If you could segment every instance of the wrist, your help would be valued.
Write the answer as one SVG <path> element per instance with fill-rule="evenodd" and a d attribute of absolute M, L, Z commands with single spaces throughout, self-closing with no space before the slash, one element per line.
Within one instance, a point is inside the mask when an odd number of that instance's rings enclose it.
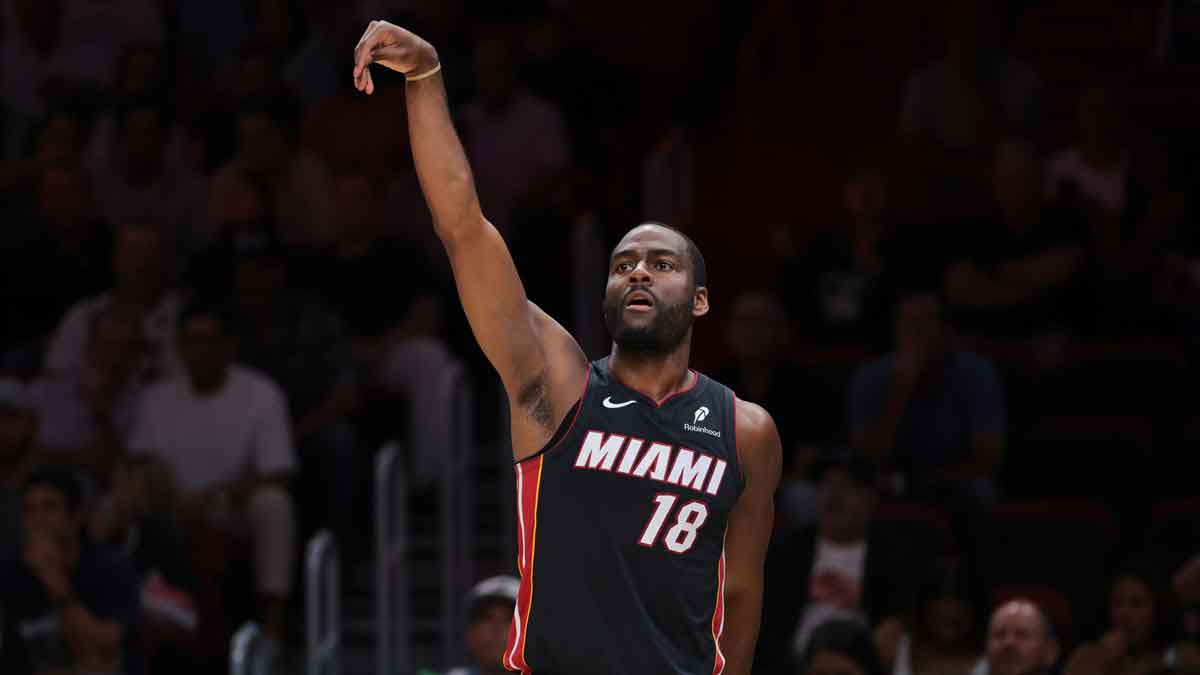
<path fill-rule="evenodd" d="M 413 71 L 405 74 L 407 81 L 418 81 L 426 78 L 436 73 L 441 67 L 440 58 L 435 48 L 426 43 L 425 47 L 421 49 L 417 60 L 417 64 Z"/>

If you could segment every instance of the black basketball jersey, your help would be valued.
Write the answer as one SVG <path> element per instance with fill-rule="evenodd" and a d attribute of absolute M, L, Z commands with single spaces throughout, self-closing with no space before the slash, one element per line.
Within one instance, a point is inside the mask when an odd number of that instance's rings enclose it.
<path fill-rule="evenodd" d="M 732 390 L 697 372 L 691 387 L 659 402 L 616 381 L 605 358 L 590 364 L 583 395 L 544 450 L 516 464 L 521 585 L 503 663 L 510 670 L 543 675 L 712 675 L 725 669 L 718 642 L 724 626 L 724 541 L 728 517 L 744 485 L 736 454 L 735 399 Z"/>

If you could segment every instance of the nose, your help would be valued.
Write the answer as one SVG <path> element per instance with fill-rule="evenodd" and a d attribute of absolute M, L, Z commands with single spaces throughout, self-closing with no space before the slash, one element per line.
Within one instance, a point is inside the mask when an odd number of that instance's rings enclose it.
<path fill-rule="evenodd" d="M 630 283 L 637 285 L 647 285 L 652 283 L 652 277 L 648 269 L 647 269 L 645 261 L 640 261 L 629 276 Z"/>

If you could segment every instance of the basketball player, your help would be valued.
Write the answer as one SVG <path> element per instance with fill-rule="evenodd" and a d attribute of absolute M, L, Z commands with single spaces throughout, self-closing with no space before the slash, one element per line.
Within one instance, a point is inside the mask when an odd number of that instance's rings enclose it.
<path fill-rule="evenodd" d="M 375 63 L 405 74 L 407 116 L 415 167 L 438 233 L 449 257 L 461 301 L 477 341 L 500 376 L 511 404 L 511 434 L 517 477 L 521 583 L 503 663 L 511 671 L 559 675 L 749 674 L 760 617 L 763 560 L 770 532 L 781 458 L 780 442 L 773 419 L 759 406 L 736 399 L 728 388 L 688 368 L 692 322 L 709 311 L 703 256 L 688 237 L 661 224 L 643 224 L 626 233 L 611 255 L 602 313 L 615 342 L 610 356 L 590 364 L 569 332 L 529 301 L 502 237 L 482 213 L 467 160 L 450 118 L 436 50 L 423 39 L 396 25 L 372 21 L 355 50 L 354 80 L 358 89 L 370 95 L 375 89 L 369 66 Z"/>

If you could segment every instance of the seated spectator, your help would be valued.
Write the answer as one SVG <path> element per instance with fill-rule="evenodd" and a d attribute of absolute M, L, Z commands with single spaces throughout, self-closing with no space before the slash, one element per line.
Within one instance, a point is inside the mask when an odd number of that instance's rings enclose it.
<path fill-rule="evenodd" d="M 0 662 L 3 672 L 48 675 L 52 673 L 141 673 L 134 644 L 134 628 L 138 612 L 137 589 L 132 570 L 125 562 L 98 547 L 88 544 L 81 535 L 84 519 L 81 489 L 70 470 L 53 467 L 38 468 L 27 479 L 22 490 L 23 550 L 20 558 L 0 564 L 0 606 L 4 607 L 4 640 L 0 647 Z"/>
<path fill-rule="evenodd" d="M 20 538 L 21 503 L 21 487 L 33 463 L 32 441 L 36 426 L 36 418 L 31 409 L 25 384 L 16 378 L 2 377 L 0 381 L 0 561 L 18 549 Z"/>
<path fill-rule="evenodd" d="M 1068 675 L 1148 675 L 1161 667 L 1200 669 L 1200 649 L 1193 643 L 1176 641 L 1177 629 L 1168 595 L 1159 588 L 1159 575 L 1152 570 L 1131 566 L 1113 577 L 1109 590 L 1107 626 L 1100 638 L 1077 648 L 1068 660 L 1064 673 Z"/>
<path fill-rule="evenodd" d="M 528 210 L 545 201 L 550 188 L 565 172 L 570 162 L 570 152 L 565 124 L 561 112 L 550 102 L 534 94 L 522 86 L 518 78 L 518 55 L 513 36 L 500 27 L 486 27 L 475 45 L 473 66 L 478 96 L 463 108 L 462 121 L 465 148 L 470 158 L 481 202 L 488 205 L 489 217 L 502 232 L 511 237 L 511 218 L 517 210 Z"/>
<path fill-rule="evenodd" d="M 50 341 L 43 366 L 48 373 L 72 373 L 81 367 L 88 335 L 95 315 L 110 309 L 140 317 L 148 345 L 137 376 L 145 381 L 180 371 L 174 337 L 181 299 L 167 284 L 164 234 L 156 227 L 142 224 L 123 224 L 117 228 L 113 257 L 114 285 L 110 290 L 78 302 L 67 311 Z"/>
<path fill-rule="evenodd" d="M 292 417 L 292 433 L 301 462 L 301 502 L 315 506 L 314 528 L 330 527 L 345 547 L 350 542 L 359 464 L 355 430 L 349 420 L 356 403 L 355 368 L 350 342 L 344 333 L 340 319 L 316 299 L 296 291 L 290 283 L 287 261 L 277 241 L 271 235 L 246 233 L 234 237 L 233 299 L 238 362 L 259 370 L 281 386 Z"/>
<path fill-rule="evenodd" d="M 1124 210 L 1126 202 L 1126 190 L 1129 155 L 1123 135 L 1123 110 L 1116 91 L 1109 87 L 1093 86 L 1082 89 L 1078 104 L 1078 137 L 1075 145 L 1059 152 L 1049 159 L 1046 172 L 1048 197 L 1053 201 L 1065 197 L 1081 200 L 1085 208 L 1114 218 Z"/>
<path fill-rule="evenodd" d="M 916 610 L 909 628 L 895 618 L 884 621 L 874 632 L 879 651 L 888 671 L 896 675 L 967 675 L 977 664 L 983 630 L 978 595 L 970 586 L 970 579 L 958 560 L 947 560 L 931 567 L 926 573 L 917 596 Z"/>
<path fill-rule="evenodd" d="M 289 250 L 306 252 L 329 244 L 333 238 L 332 181 L 328 170 L 315 155 L 296 146 L 293 106 L 285 99 L 268 99 L 272 103 L 265 104 L 253 103 L 245 104 L 236 116 L 237 150 L 232 160 L 214 174 L 209 191 L 209 208 L 215 212 L 221 210 L 221 204 L 243 189 L 238 185 L 245 182 L 268 186 L 267 210 L 273 214 L 278 236 Z"/>
<path fill-rule="evenodd" d="M 32 141 L 12 150 L 10 159 L 0 159 L 0 197 L 4 198 L 6 209 L 13 214 L 25 217 L 34 210 L 36 189 L 43 172 L 53 169 L 65 169 L 78 168 L 82 160 L 81 154 L 90 129 L 90 118 L 87 112 L 75 107 L 68 106 L 55 110 L 47 115 L 31 132 Z M 17 232 L 18 237 L 28 237 L 33 232 Z"/>
<path fill-rule="evenodd" d="M 821 347 L 841 346 L 874 347 L 886 330 L 879 318 L 886 314 L 879 309 L 883 298 L 882 283 L 892 226 L 888 198 L 888 181 L 881 166 L 861 166 L 846 183 L 844 199 L 849 218 L 847 223 L 821 235 L 807 244 L 803 255 L 790 255 L 784 260 L 779 277 L 779 297 L 786 299 L 789 314 L 801 327 L 800 339 L 806 343 Z"/>
<path fill-rule="evenodd" d="M 435 478 L 441 460 L 448 456 L 450 420 L 446 419 L 449 404 L 432 389 L 439 377 L 454 363 L 454 358 L 441 337 L 442 303 L 428 257 L 418 250 L 382 235 L 383 224 L 372 205 L 378 196 L 364 175 L 347 174 L 337 180 L 338 237 L 333 246 L 310 259 L 310 268 L 297 276 L 308 283 L 312 291 L 344 319 L 363 388 L 406 397 L 409 407 L 409 433 L 413 441 L 411 466 L 416 483 L 427 484 Z M 386 299 L 379 295 L 386 288 Z"/>
<path fill-rule="evenodd" d="M 1004 342 L 1056 334 L 1078 333 L 1086 318 L 1087 302 L 1082 287 L 1085 258 L 1085 233 L 1076 215 L 1045 202 L 1041 160 L 1031 142 L 1009 141 L 998 145 L 993 164 L 992 184 L 997 213 L 993 220 L 962 234 L 958 251 L 945 271 L 944 284 L 955 324 L 964 334 Z"/>
<path fill-rule="evenodd" d="M 110 279 L 111 245 L 108 225 L 99 220 L 95 209 L 91 178 L 85 170 L 75 167 L 43 171 L 35 194 L 37 206 L 31 222 L 31 236 L 4 253 L 0 307 L 0 343 L 7 348 L 25 349 L 30 353 L 26 358 L 40 368 L 44 339 L 53 331 L 56 323 L 74 302 L 104 290 Z"/>
<path fill-rule="evenodd" d="M 197 626 L 194 575 L 184 549 L 183 537 L 175 515 L 175 497 L 169 474 L 161 464 L 145 457 L 125 455 L 114 466 L 110 492 L 103 497 L 90 522 L 89 531 L 93 542 L 108 548 L 129 562 L 136 574 L 144 623 L 142 632 L 147 641 L 147 654 L 153 671 L 178 668 L 180 664 L 170 662 L 180 658 Z"/>
<path fill-rule="evenodd" d="M 870 526 L 877 498 L 876 475 L 870 463 L 864 459 L 836 457 L 819 462 L 816 473 L 820 488 L 817 527 L 781 533 L 769 549 L 764 574 L 763 618 L 758 641 L 755 673 L 790 673 L 798 655 L 803 654 L 816 628 L 830 619 L 849 619 L 877 624 L 911 606 L 910 590 L 904 582 L 914 563 L 888 534 Z"/>
<path fill-rule="evenodd" d="M 778 300 L 765 292 L 744 292 L 734 300 L 733 314 L 727 325 L 727 340 L 736 360 L 717 377 L 745 399 L 760 402 L 770 410 L 804 410 L 803 415 L 780 415 L 779 432 L 785 449 L 784 466 L 785 477 L 783 507 L 794 526 L 810 526 L 815 520 L 815 486 L 807 472 L 812 459 L 822 450 L 844 443 L 844 409 L 838 402 L 844 397 L 830 384 L 822 381 L 809 371 L 788 360 L 789 324 Z"/>
<path fill-rule="evenodd" d="M 798 675 L 884 675 L 885 671 L 872 641 L 869 629 L 860 622 L 843 619 L 834 619 L 821 624 L 814 632 L 811 640 L 800 662 L 800 667 L 794 671 Z"/>
<path fill-rule="evenodd" d="M 1051 672 L 1059 657 L 1059 646 L 1052 623 L 1044 611 L 1035 604 L 1026 600 L 1014 600 L 1000 606 L 993 612 L 988 628 L 984 659 L 973 671 L 971 675 L 1047 675 Z"/>
<path fill-rule="evenodd" d="M 1172 587 L 1179 601 L 1186 605 L 1200 604 L 1200 555 L 1194 555 L 1172 575 Z"/>
<path fill-rule="evenodd" d="M 854 375 L 849 398 L 851 445 L 868 455 L 881 470 L 898 473 L 905 481 L 904 493 L 912 498 L 953 500 L 959 509 L 976 510 L 993 503 L 997 494 L 992 475 L 1002 462 L 1006 441 L 1006 412 L 1004 395 L 998 373 L 991 362 L 958 346 L 937 293 L 916 291 L 902 295 L 895 307 L 896 350 L 891 354 L 860 367 Z"/>
<path fill-rule="evenodd" d="M 264 630 L 276 642 L 281 639 L 295 553 L 293 506 L 286 485 L 296 467 L 286 403 L 277 385 L 258 372 L 232 363 L 231 318 L 221 310 L 196 303 L 182 312 L 179 321 L 179 345 L 187 376 L 170 378 L 149 388 L 144 395 L 130 443 L 131 452 L 155 457 L 167 467 L 180 492 L 183 516 L 225 528 L 229 533 L 247 536 L 253 548 L 256 584 Z"/>
<path fill-rule="evenodd" d="M 506 574 L 483 579 L 473 587 L 468 598 L 469 621 L 465 635 L 466 645 L 470 655 L 471 665 L 450 670 L 445 675 L 503 675 L 506 671 L 502 664 L 502 657 L 506 646 L 519 586 L 519 580 Z"/>
<path fill-rule="evenodd" d="M 1000 40 L 1008 36 L 1000 3 L 989 0 L 955 0 L 947 13 L 948 49 L 944 58 L 913 73 L 904 84 L 900 128 L 902 136 L 941 150 L 960 152 L 980 151 L 1002 134 L 1033 132 L 1040 123 L 1042 84 L 1032 67 L 1005 52 Z"/>
<path fill-rule="evenodd" d="M 30 399 L 39 422 L 34 441 L 38 457 L 46 462 L 68 464 L 86 472 L 99 484 L 107 483 L 115 458 L 123 452 L 133 425 L 139 398 L 145 386 L 134 378 L 146 346 L 141 323 L 136 316 L 110 308 L 98 312 L 92 319 L 79 369 L 70 373 L 50 374 L 40 377 L 30 385 Z"/>
<path fill-rule="evenodd" d="M 165 104 L 152 99 L 142 99 L 123 104 L 116 116 L 116 152 L 111 166 L 98 173 L 98 188 L 102 215 L 112 223 L 153 223 L 163 228 L 169 276 L 181 267 L 202 242 L 202 233 L 207 225 L 205 177 L 189 170 L 168 165 L 166 153 L 167 137 L 172 127 L 171 116 Z"/>

